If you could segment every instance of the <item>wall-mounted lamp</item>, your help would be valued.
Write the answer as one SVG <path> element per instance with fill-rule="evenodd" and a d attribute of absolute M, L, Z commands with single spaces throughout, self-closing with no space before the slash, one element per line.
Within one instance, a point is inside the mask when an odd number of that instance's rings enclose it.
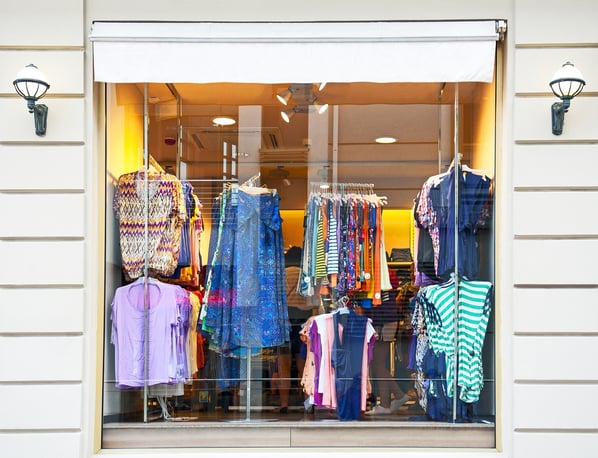
<path fill-rule="evenodd" d="M 48 106 L 41 104 L 36 104 L 36 101 L 45 95 L 50 86 L 46 81 L 46 79 L 42 72 L 33 64 L 29 64 L 17 74 L 16 78 L 13 82 L 16 92 L 27 101 L 27 105 L 29 112 L 34 114 L 34 119 L 36 135 L 40 136 L 44 136 L 46 131 Z"/>
<path fill-rule="evenodd" d="M 571 99 L 578 95 L 586 84 L 581 73 L 571 62 L 567 61 L 562 66 L 554 75 L 550 83 L 551 89 L 555 96 L 560 98 L 562 102 L 554 102 L 551 108 L 552 112 L 552 133 L 555 135 L 561 135 L 563 130 L 564 120 L 564 115 L 568 110 L 570 105 Z"/>

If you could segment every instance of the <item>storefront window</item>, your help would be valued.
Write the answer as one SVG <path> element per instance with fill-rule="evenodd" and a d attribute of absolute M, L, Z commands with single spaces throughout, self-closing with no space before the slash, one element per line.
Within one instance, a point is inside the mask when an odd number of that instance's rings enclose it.
<path fill-rule="evenodd" d="M 234 436 L 241 446 L 418 446 L 493 447 L 495 443 L 494 235 L 495 83 L 288 83 L 282 84 L 106 84 L 107 128 L 106 285 L 103 398 L 103 447 L 152 447 L 227 446 Z M 276 96 L 288 96 L 284 106 Z M 418 434 L 404 432 L 418 426 Z"/>

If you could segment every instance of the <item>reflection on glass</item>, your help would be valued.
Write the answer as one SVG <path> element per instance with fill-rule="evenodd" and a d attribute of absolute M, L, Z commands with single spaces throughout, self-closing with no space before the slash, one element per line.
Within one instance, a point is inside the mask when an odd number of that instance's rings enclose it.
<path fill-rule="evenodd" d="M 149 85 L 149 165 L 143 162 L 143 91 L 136 85 L 109 85 L 107 91 L 108 118 L 106 240 L 106 277 L 104 387 L 104 424 L 148 421 L 283 420 L 437 421 L 494 422 L 494 313 L 492 291 L 494 273 L 493 240 L 494 114 L 493 85 L 475 84 L 420 85 L 339 83 L 326 83 L 327 111 L 318 112 L 309 93 L 310 85 L 301 85 L 303 98 L 287 100 L 294 117 L 284 123 L 276 94 L 291 86 L 226 84 L 186 85 Z M 235 124 L 214 123 L 215 116 L 235 119 Z M 149 349 L 139 343 L 149 335 Z M 376 142 L 382 136 L 395 141 Z"/>

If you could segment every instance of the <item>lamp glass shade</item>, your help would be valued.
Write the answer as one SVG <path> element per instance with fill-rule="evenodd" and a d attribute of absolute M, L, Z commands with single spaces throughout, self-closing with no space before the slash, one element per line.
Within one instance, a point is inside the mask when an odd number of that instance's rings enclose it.
<path fill-rule="evenodd" d="M 284 111 L 280 111 L 281 117 L 286 123 L 290 123 L 290 119 L 292 118 L 295 113 L 294 110 L 288 110 Z"/>
<path fill-rule="evenodd" d="M 50 86 L 46 81 L 45 75 L 33 64 L 29 64 L 18 73 L 15 80 L 13 82 L 16 92 L 23 98 L 37 100 L 45 95 Z"/>
<path fill-rule="evenodd" d="M 282 92 L 276 95 L 276 97 L 279 101 L 281 103 L 286 106 L 288 103 L 292 95 L 290 90 L 287 89 Z"/>
<path fill-rule="evenodd" d="M 578 95 L 582 90 L 585 85 L 585 81 L 581 72 L 570 62 L 565 62 L 561 68 L 556 71 L 550 83 L 551 89 L 556 96 L 562 99 L 570 99 Z"/>
<path fill-rule="evenodd" d="M 328 108 L 328 104 L 326 103 L 322 104 L 316 101 L 313 104 L 314 108 L 317 112 L 319 114 L 323 114 Z"/>

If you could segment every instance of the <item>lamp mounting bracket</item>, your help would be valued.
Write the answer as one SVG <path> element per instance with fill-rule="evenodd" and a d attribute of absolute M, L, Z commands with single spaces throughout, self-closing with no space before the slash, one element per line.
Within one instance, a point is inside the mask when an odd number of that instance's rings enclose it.
<path fill-rule="evenodd" d="M 314 102 L 316 98 L 313 88 L 313 84 L 309 83 L 294 83 L 289 85 L 289 90 L 293 99 L 297 105 L 308 105 Z"/>

